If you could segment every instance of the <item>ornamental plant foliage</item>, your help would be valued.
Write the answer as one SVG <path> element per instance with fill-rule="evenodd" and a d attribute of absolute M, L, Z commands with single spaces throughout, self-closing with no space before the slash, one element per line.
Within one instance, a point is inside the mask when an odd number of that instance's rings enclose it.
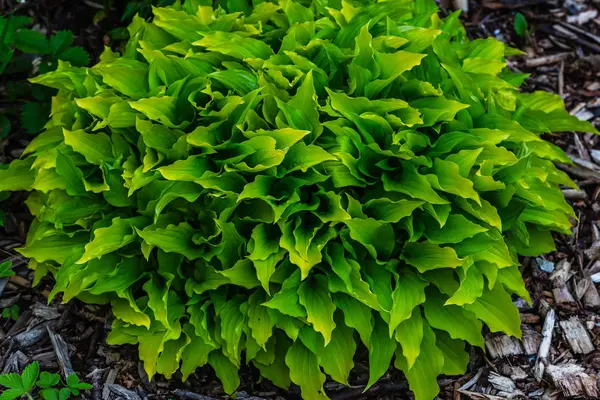
<path fill-rule="evenodd" d="M 33 81 L 60 90 L 52 104 L 52 117 L 44 132 L 33 140 L 23 157 L 0 174 L 0 190 L 31 190 L 27 204 L 35 219 L 21 253 L 30 259 L 37 281 L 50 272 L 57 281 L 52 293 L 93 303 L 110 303 L 115 317 L 108 341 L 113 344 L 137 344 L 148 375 L 162 374 L 169 378 L 179 369 L 184 380 L 200 366 L 210 364 L 229 394 L 239 386 L 238 369 L 250 363 L 278 387 L 300 386 L 304 399 L 327 399 L 323 386 L 326 376 L 346 385 L 358 345 L 368 348 L 371 387 L 392 365 L 404 372 L 417 399 L 431 400 L 440 391 L 435 379 L 441 374 L 463 374 L 468 363 L 468 346 L 483 347 L 482 326 L 519 337 L 519 313 L 510 299 L 513 294 L 529 300 L 518 267 L 518 255 L 537 255 L 554 249 L 551 230 L 569 234 L 573 213 L 558 187 L 575 185 L 554 163 L 570 161 L 560 149 L 540 137 L 546 132 L 575 130 L 597 132 L 567 113 L 560 97 L 544 92 L 521 94 L 518 89 L 526 76 L 509 72 L 504 58 L 519 52 L 493 39 L 468 41 L 456 13 L 441 21 L 434 1 L 254 1 L 252 7 L 243 1 L 211 2 L 188 0 L 170 7 L 154 9 L 151 23 L 136 17 L 129 28 L 131 38 L 122 56 L 107 49 L 93 68 L 74 67 L 66 63 Z"/>

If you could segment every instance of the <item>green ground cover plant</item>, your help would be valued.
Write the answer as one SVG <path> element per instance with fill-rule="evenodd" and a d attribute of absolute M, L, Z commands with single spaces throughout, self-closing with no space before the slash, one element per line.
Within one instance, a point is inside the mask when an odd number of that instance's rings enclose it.
<path fill-rule="evenodd" d="M 554 163 L 570 163 L 563 151 L 542 137 L 549 132 L 597 130 L 565 112 L 562 98 L 546 92 L 519 93 L 526 75 L 509 72 L 504 59 L 520 52 L 493 39 L 468 40 L 456 13 L 442 20 L 433 1 L 253 1 L 220 1 L 185 0 L 170 7 L 154 8 L 151 23 L 137 16 L 129 27 L 130 39 L 122 55 L 106 49 L 97 65 L 87 69 L 60 62 L 57 70 L 32 80 L 60 91 L 53 100 L 51 123 L 26 149 L 24 157 L 0 173 L 0 190 L 30 190 L 27 205 L 35 218 L 20 254 L 31 259 L 37 282 L 50 272 L 57 280 L 52 293 L 93 303 L 111 303 L 114 316 L 109 344 L 137 344 L 148 375 L 162 374 L 169 378 L 180 370 L 183 379 L 208 363 L 230 394 L 239 386 L 238 369 L 249 363 L 280 388 L 299 385 L 304 399 L 325 399 L 325 377 L 347 385 L 358 345 L 368 348 L 371 387 L 392 365 L 404 372 L 417 400 L 432 400 L 438 392 L 437 376 L 465 373 L 469 346 L 483 347 L 482 327 L 520 337 L 520 319 L 511 295 L 529 300 L 518 266 L 518 255 L 533 256 L 554 250 L 552 231 L 569 234 L 574 213 L 563 197 L 560 186 L 576 186 Z"/>
<path fill-rule="evenodd" d="M 71 31 L 65 30 L 59 31 L 48 38 L 39 31 L 29 28 L 35 23 L 31 17 L 11 15 L 7 17 L 0 16 L 0 95 L 2 99 L 0 110 L 0 170 L 6 169 L 7 165 L 2 162 L 2 157 L 6 152 L 6 145 L 11 135 L 17 135 L 24 131 L 29 134 L 35 134 L 41 131 L 49 119 L 52 97 L 57 93 L 56 89 L 32 84 L 26 78 L 54 70 L 58 64 L 58 59 L 68 61 L 77 66 L 87 66 L 90 58 L 83 48 L 72 45 L 73 35 Z M 4 226 L 6 215 L 3 202 L 9 198 L 9 193 L 0 191 L 0 229 Z"/>
<path fill-rule="evenodd" d="M 3 93 L 3 99 L 7 101 L 0 115 L 0 140 L 7 137 L 18 119 L 21 127 L 28 133 L 34 134 L 42 130 L 48 118 L 50 107 L 50 101 L 56 91 L 49 88 L 37 85 L 33 86 L 24 77 L 45 73 L 54 70 L 57 66 L 58 59 L 69 62 L 76 66 L 87 66 L 90 62 L 89 57 L 83 48 L 72 45 L 73 35 L 71 31 L 64 30 L 55 33 L 49 38 L 37 30 L 27 28 L 33 24 L 32 17 L 12 15 L 8 17 L 0 17 L 0 75 L 6 82 L 0 82 L 0 89 Z M 16 107 L 9 107 L 7 102 L 13 102 Z M 21 104 L 18 100 L 28 98 Z M 11 123 L 11 116 L 16 120 Z"/>
<path fill-rule="evenodd" d="M 81 391 L 91 389 L 92 385 L 80 381 L 78 376 L 74 374 L 69 375 L 63 383 L 60 376 L 61 375 L 49 373 L 45 371 L 40 372 L 39 364 L 37 361 L 28 365 L 20 375 L 15 373 L 0 374 L 0 386 L 7 388 L 0 395 L 0 400 L 11 400 L 19 398 L 28 399 L 32 400 L 36 398 L 47 400 L 66 400 L 72 398 L 72 396 L 79 396 Z"/>

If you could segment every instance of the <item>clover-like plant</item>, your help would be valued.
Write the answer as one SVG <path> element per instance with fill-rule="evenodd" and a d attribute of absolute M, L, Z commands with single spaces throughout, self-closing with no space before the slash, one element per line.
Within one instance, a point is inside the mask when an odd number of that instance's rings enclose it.
<path fill-rule="evenodd" d="M 84 382 L 80 382 L 79 377 L 74 373 L 68 376 L 64 384 L 61 380 L 60 375 L 43 371 L 40 373 L 39 363 L 36 361 L 26 366 L 21 374 L 13 373 L 0 374 L 0 386 L 5 388 L 0 394 L 0 400 L 11 400 L 20 398 L 31 399 L 38 398 L 46 400 L 66 400 L 79 395 L 82 390 L 92 389 L 92 385 Z"/>
<path fill-rule="evenodd" d="M 111 303 L 114 316 L 109 343 L 137 345 L 149 377 L 158 373 L 171 377 L 179 368 L 184 379 L 205 363 L 211 366 L 229 394 L 239 386 L 238 369 L 250 363 L 277 386 L 299 385 L 305 399 L 323 399 L 325 377 L 347 385 L 357 346 L 368 348 L 370 375 L 367 389 L 380 379 L 392 364 L 404 372 L 417 399 L 432 400 L 438 392 L 437 376 L 464 373 L 468 362 L 468 346 L 484 347 L 482 328 L 520 336 L 519 314 L 511 299 L 512 294 L 530 300 L 518 268 L 518 255 L 538 255 L 555 249 L 551 230 L 569 234 L 573 212 L 559 188 L 575 184 L 553 163 L 570 161 L 563 152 L 541 136 L 549 132 L 574 130 L 596 132 L 592 126 L 568 114 L 560 97 L 546 92 L 519 93 L 526 75 L 512 73 L 506 66 L 506 57 L 520 52 L 492 39 L 469 41 L 456 13 L 442 20 L 433 0 L 355 1 L 324 0 L 238 1 L 185 0 L 170 7 L 154 9 L 151 23 L 136 17 L 129 28 L 131 39 L 121 55 L 107 49 L 93 68 L 78 68 L 65 63 L 34 82 L 59 89 L 46 130 L 29 145 L 25 156 L 0 173 L 0 190 L 29 190 L 28 206 L 35 219 L 21 253 L 30 259 L 37 281 L 50 271 L 56 280 L 52 296 L 62 292 L 64 301 L 76 297 L 91 303 Z"/>

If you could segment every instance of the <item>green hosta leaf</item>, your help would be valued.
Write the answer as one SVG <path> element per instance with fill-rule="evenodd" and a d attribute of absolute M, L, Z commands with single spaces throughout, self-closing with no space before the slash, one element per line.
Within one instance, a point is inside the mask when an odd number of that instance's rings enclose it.
<path fill-rule="evenodd" d="M 453 120 L 458 112 L 469 107 L 468 105 L 459 103 L 459 102 L 441 97 L 436 97 L 434 98 L 419 99 L 410 102 L 411 107 L 417 108 L 422 115 L 425 126 L 430 126 L 439 121 L 449 121 Z"/>
<path fill-rule="evenodd" d="M 299 299 L 298 288 L 301 282 L 300 271 L 297 271 L 289 277 L 283 284 L 281 290 L 268 301 L 264 303 L 266 307 L 277 310 L 286 315 L 299 318 L 306 317 L 306 310 L 301 304 Z"/>
<path fill-rule="evenodd" d="M 160 285 L 155 278 L 151 277 L 143 286 L 144 291 L 148 294 L 148 306 L 151 310 L 156 320 L 162 324 L 165 328 L 170 329 L 170 322 L 168 318 L 167 304 L 169 293 L 169 285 Z"/>
<path fill-rule="evenodd" d="M 445 305 L 442 297 L 438 294 L 428 293 L 427 298 L 428 301 L 424 303 L 423 309 L 428 323 L 434 328 L 447 331 L 452 338 L 465 340 L 471 344 L 483 348 L 484 342 L 481 332 L 482 327 L 481 322 L 477 319 L 475 314 L 455 305 Z"/>
<path fill-rule="evenodd" d="M 308 322 L 311 323 L 316 331 L 322 334 L 325 340 L 326 347 L 330 342 L 332 333 L 336 325 L 333 318 L 333 315 L 336 308 L 329 294 L 326 277 L 321 275 L 317 275 L 301 283 L 298 291 L 300 304 L 306 309 L 308 317 L 307 318 Z"/>
<path fill-rule="evenodd" d="M 100 228 L 95 231 L 94 239 L 90 243 L 85 246 L 85 252 L 78 263 L 83 264 L 95 258 L 100 258 L 102 255 L 110 253 L 119 249 L 134 241 L 137 236 L 135 233 L 135 227 L 144 224 L 144 218 L 140 217 L 129 219 L 123 219 L 116 217 L 111 221 L 111 225 L 105 228 Z"/>
<path fill-rule="evenodd" d="M 421 346 L 424 334 L 423 321 L 420 308 L 416 308 L 412 313 L 411 317 L 405 320 L 399 324 L 395 331 L 395 339 L 401 346 L 403 355 L 406 360 L 407 368 L 412 368 L 421 351 Z"/>
<path fill-rule="evenodd" d="M 112 145 L 109 137 L 103 133 L 89 134 L 82 130 L 74 131 L 70 131 L 64 130 L 63 132 L 66 144 L 72 147 L 74 151 L 83 155 L 89 163 L 99 165 L 103 162 L 110 162 L 113 160 Z"/>
<path fill-rule="evenodd" d="M 212 368 L 214 369 L 217 376 L 223 385 L 223 389 L 225 392 L 230 394 L 235 392 L 240 383 L 238 372 L 238 368 L 226 357 L 219 351 L 213 351 L 208 356 L 208 361 Z"/>
<path fill-rule="evenodd" d="M 415 399 L 419 400 L 432 399 L 439 393 L 439 387 L 437 381 L 437 377 L 443 369 L 444 361 L 444 354 L 435 344 L 436 337 L 433 331 L 426 323 L 423 327 L 423 339 L 420 354 L 410 369 L 403 355 L 396 353 L 395 366 L 403 371 L 407 378 L 410 388 L 415 395 Z"/>
<path fill-rule="evenodd" d="M 11 163 L 7 169 L 0 169 L 0 191 L 31 190 L 35 180 L 35 172 L 31 169 L 33 160 L 29 158 L 25 160 L 16 160 Z"/>
<path fill-rule="evenodd" d="M 148 87 L 147 66 L 139 61 L 119 59 L 117 62 L 97 65 L 94 69 L 102 76 L 104 83 L 127 96 L 135 99 L 143 97 L 148 94 Z"/>
<path fill-rule="evenodd" d="M 149 329 L 151 321 L 149 316 L 142 312 L 137 304 L 136 304 L 131 292 L 125 292 L 122 298 L 116 299 L 111 302 L 112 310 L 115 317 L 120 319 L 125 322 L 135 325 L 144 326 Z"/>
<path fill-rule="evenodd" d="M 373 217 L 374 219 L 386 222 L 396 223 L 403 218 L 412 215 L 413 211 L 422 205 L 422 201 L 403 200 L 395 201 L 385 198 L 375 199 L 369 201 L 365 204 L 364 211 Z"/>
<path fill-rule="evenodd" d="M 480 58 L 474 57 L 476 58 L 469 58 L 464 60 L 462 69 L 466 72 L 477 74 L 482 74 L 497 75 L 506 67 L 506 63 L 499 61 Z"/>
<path fill-rule="evenodd" d="M 509 294 L 503 289 L 501 285 L 496 284 L 492 290 L 484 290 L 484 294 L 471 304 L 462 306 L 473 313 L 488 326 L 492 332 L 496 332 L 501 331 L 509 335 L 517 337 L 521 336 L 520 320 L 518 311 L 513 305 Z"/>
<path fill-rule="evenodd" d="M 246 323 L 246 317 L 242 311 L 242 307 L 244 304 L 237 298 L 226 303 L 220 313 L 221 325 L 221 337 L 224 341 L 226 346 L 223 348 L 223 352 L 236 366 L 240 365 L 241 350 L 240 345 L 243 327 Z"/>
<path fill-rule="evenodd" d="M 163 229 L 151 226 L 147 227 L 142 230 L 136 228 L 137 234 L 150 246 L 155 246 L 166 252 L 174 252 L 183 255 L 189 259 L 193 260 L 202 256 L 203 252 L 192 240 L 195 231 L 188 223 L 182 223 L 178 225 L 170 225 Z"/>
<path fill-rule="evenodd" d="M 170 340 L 165 343 L 163 352 L 160 355 L 157 361 L 157 373 L 159 373 L 170 379 L 175 372 L 179 367 L 182 352 L 186 346 L 190 343 L 190 339 L 185 335 L 181 335 L 177 340 Z"/>
<path fill-rule="evenodd" d="M 311 225 L 299 218 L 296 218 L 295 223 L 288 222 L 280 225 L 282 229 L 283 234 L 280 240 L 280 246 L 288 251 L 291 262 L 299 267 L 302 273 L 302 279 L 306 278 L 313 267 L 323 260 L 322 250 L 329 240 L 333 238 L 335 231 L 330 227 L 322 227 Z"/>
<path fill-rule="evenodd" d="M 483 274 L 476 265 L 470 265 L 472 266 L 466 265 L 459 269 L 459 275 L 461 275 L 461 280 L 459 289 L 446 301 L 446 305 L 451 304 L 458 305 L 469 304 L 479 297 L 480 297 L 483 292 L 484 285 Z"/>
<path fill-rule="evenodd" d="M 423 200 L 429 203 L 436 204 L 445 204 L 449 202 L 440 197 L 433 189 L 426 177 L 420 174 L 412 163 L 405 163 L 403 166 L 399 180 L 396 180 L 386 174 L 384 174 L 382 179 L 385 190 L 399 192 L 407 195 L 413 198 Z"/>
<path fill-rule="evenodd" d="M 144 368 L 149 377 L 153 377 L 156 372 L 156 365 L 160 352 L 164 350 L 165 334 L 164 330 L 159 332 L 151 333 L 139 337 L 139 354 L 140 358 L 144 363 Z"/>
<path fill-rule="evenodd" d="M 390 312 L 389 329 L 390 337 L 402 322 L 409 319 L 416 307 L 425 301 L 425 289 L 428 283 L 420 278 L 417 274 L 406 268 L 399 276 L 397 280 L 397 284 L 392 295 L 393 304 Z M 420 312 L 417 308 L 416 312 Z"/>
<path fill-rule="evenodd" d="M 319 121 L 319 114 L 317 110 L 318 103 L 314 85 L 312 70 L 306 75 L 303 82 L 298 89 L 295 96 L 291 98 L 287 104 L 277 103 L 285 116 L 288 123 L 292 128 L 311 131 L 310 136 L 310 142 L 314 141 L 321 133 L 324 130 Z"/>
<path fill-rule="evenodd" d="M 195 46 L 205 47 L 209 51 L 217 52 L 242 59 L 249 58 L 257 58 L 266 59 L 270 57 L 273 53 L 270 47 L 265 43 L 253 38 L 245 38 L 232 33 L 218 31 L 216 32 L 205 33 L 201 39 L 192 43 Z"/>
<path fill-rule="evenodd" d="M 465 343 L 461 340 L 452 339 L 445 331 L 435 331 L 436 339 L 436 345 L 442 352 L 444 356 L 444 364 L 441 373 L 448 375 L 460 375 L 465 373 L 469 362 L 469 353 L 465 349 Z"/>
<path fill-rule="evenodd" d="M 271 319 L 268 312 L 268 308 L 263 305 L 262 304 L 264 296 L 261 296 L 260 292 L 256 292 L 251 295 L 249 300 L 248 321 L 248 325 L 252 332 L 252 336 L 256 340 L 257 344 L 264 349 L 267 342 L 273 334 L 274 323 Z"/>
<path fill-rule="evenodd" d="M 285 360 L 287 350 L 290 345 L 289 341 L 285 340 L 283 336 L 278 336 L 275 345 L 275 357 L 272 363 L 268 366 L 257 361 L 253 361 L 263 376 L 267 378 L 276 385 L 281 388 L 286 389 L 291 385 L 290 372 Z"/>
<path fill-rule="evenodd" d="M 58 150 L 56 156 L 56 173 L 64 179 L 66 187 L 66 192 L 71 196 L 85 195 L 86 189 L 84 182 L 83 172 L 75 164 L 73 159 L 62 150 Z"/>
<path fill-rule="evenodd" d="M 487 231 L 487 229 L 472 222 L 460 214 L 451 214 L 442 228 L 437 230 L 431 229 L 425 232 L 425 235 L 430 243 L 436 244 L 455 243 L 461 243 L 464 239 L 472 237 L 479 233 Z"/>
<path fill-rule="evenodd" d="M 307 145 L 302 142 L 299 142 L 288 151 L 281 165 L 288 173 L 299 170 L 305 172 L 311 167 L 322 163 L 328 161 L 336 160 L 336 158 L 320 147 L 313 145 Z"/>
<path fill-rule="evenodd" d="M 182 363 L 181 370 L 184 380 L 198 368 L 204 366 L 208 361 L 209 354 L 216 348 L 212 344 L 206 343 L 202 337 L 196 336 L 192 326 L 188 324 L 184 326 L 184 331 L 191 341 L 183 350 L 181 357 Z"/>
<path fill-rule="evenodd" d="M 428 175 L 432 180 L 432 186 L 436 188 L 461 197 L 474 200 L 477 204 L 481 203 L 478 193 L 473 188 L 473 183 L 469 180 L 461 176 L 459 171 L 459 166 L 452 162 L 439 159 L 435 159 L 434 166 L 435 175 Z"/>
<path fill-rule="evenodd" d="M 384 321 L 379 318 L 375 318 L 375 322 L 368 346 L 369 352 L 369 380 L 365 389 L 365 391 L 378 381 L 377 380 L 388 370 L 397 345 L 394 339 L 390 337 L 388 329 Z"/>
<path fill-rule="evenodd" d="M 84 251 L 84 247 L 90 237 L 84 233 L 80 233 L 71 237 L 64 235 L 55 235 L 46 237 L 29 244 L 25 247 L 17 249 L 24 257 L 32 258 L 39 262 L 51 260 L 59 263 L 64 264 L 66 260 L 74 256 L 81 257 Z"/>
<path fill-rule="evenodd" d="M 327 399 L 323 386 L 326 377 L 321 371 L 319 365 L 317 356 L 304 346 L 301 341 L 296 341 L 289 349 L 285 357 L 285 362 L 289 369 L 291 381 L 299 385 L 306 399 Z"/>
<path fill-rule="evenodd" d="M 337 308 L 341 310 L 344 316 L 344 320 L 346 325 L 356 330 L 359 334 L 362 342 L 366 347 L 370 342 L 370 338 L 373 331 L 373 320 L 372 311 L 364 304 L 347 295 L 341 293 L 337 293 L 333 295 L 334 302 Z"/>
<path fill-rule="evenodd" d="M 353 357 L 356 350 L 356 344 L 353 337 L 353 330 L 342 323 L 337 323 L 336 327 L 333 331 L 330 343 L 317 351 L 317 355 L 319 356 L 320 364 L 325 372 L 334 380 L 345 385 L 349 385 L 348 378 L 351 370 L 354 366 Z"/>
<path fill-rule="evenodd" d="M 515 265 L 505 268 L 499 269 L 497 277 L 500 282 L 502 282 L 506 289 L 516 294 L 526 301 L 531 305 L 531 299 L 528 291 L 527 290 L 519 269 L 517 265 Z"/>
<path fill-rule="evenodd" d="M 460 259 L 454 249 L 447 247 L 441 247 L 429 242 L 423 242 L 419 243 L 409 243 L 405 245 L 401 256 L 403 260 L 417 268 L 421 273 L 432 269 L 443 268 L 455 268 L 464 264 L 464 260 Z"/>
<path fill-rule="evenodd" d="M 231 70 L 220 71 L 212 73 L 209 76 L 223 85 L 227 88 L 232 90 L 241 95 L 247 94 L 258 88 L 257 80 L 255 75 L 243 69 L 229 69 Z"/>
<path fill-rule="evenodd" d="M 376 296 L 371 290 L 368 283 L 363 280 L 360 271 L 360 265 L 355 260 L 345 258 L 344 252 L 344 248 L 340 245 L 336 243 L 332 243 L 327 248 L 326 259 L 331 266 L 333 270 L 345 286 L 335 291 L 341 291 L 349 294 L 356 299 L 378 311 L 381 307 Z M 328 280 L 329 288 L 335 285 L 334 277 L 329 276 Z"/>
<path fill-rule="evenodd" d="M 372 219 L 357 219 L 353 219 L 344 221 L 350 231 L 350 237 L 363 245 L 369 252 L 373 258 L 381 258 L 385 259 L 389 258 L 393 250 L 395 241 L 395 236 L 392 225 Z"/>

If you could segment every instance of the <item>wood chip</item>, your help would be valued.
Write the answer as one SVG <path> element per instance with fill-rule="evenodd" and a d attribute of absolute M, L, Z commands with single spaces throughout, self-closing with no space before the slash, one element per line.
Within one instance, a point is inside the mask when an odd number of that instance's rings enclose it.
<path fill-rule="evenodd" d="M 499 391 L 501 395 L 509 395 L 514 393 L 517 389 L 516 385 L 513 380 L 509 378 L 496 373 L 491 371 L 488 377 L 488 381 L 495 389 Z"/>
<path fill-rule="evenodd" d="M 7 283 L 8 283 L 8 278 L 1 278 L 0 281 L 0 296 L 1 298 L 3 294 Z"/>
<path fill-rule="evenodd" d="M 59 312 L 55 307 L 50 307 L 41 303 L 35 303 L 31 308 L 33 315 L 37 317 L 46 320 L 50 320 L 57 319 L 61 316 Z"/>
<path fill-rule="evenodd" d="M 573 189 L 563 189 L 562 191 L 565 198 L 565 199 L 570 200 L 587 200 L 588 197 L 586 192 L 581 190 Z"/>
<path fill-rule="evenodd" d="M 483 369 L 479 369 L 476 374 L 472 377 L 458 389 L 462 390 L 467 390 L 471 388 L 477 383 L 483 372 Z"/>
<path fill-rule="evenodd" d="M 216 400 L 214 398 L 187 391 L 179 389 L 176 389 L 173 393 L 176 397 L 184 399 L 193 400 Z M 246 393 L 245 392 L 240 392 L 236 393 L 236 398 L 239 399 L 250 399 L 254 397 L 250 397 L 246 394 L 246 397 L 241 396 L 243 397 L 238 396 L 242 393 Z"/>
<path fill-rule="evenodd" d="M 42 323 L 27 331 L 22 332 L 15 336 L 14 339 L 21 349 L 25 349 L 37 343 L 47 336 L 47 327 L 50 323 Z"/>
<path fill-rule="evenodd" d="M 524 351 L 526 355 L 532 355 L 537 354 L 541 343 L 541 334 L 533 329 L 529 328 L 523 329 L 522 342 Z"/>
<path fill-rule="evenodd" d="M 538 315 L 530 313 L 521 313 L 520 315 L 520 319 L 522 323 L 532 324 L 536 324 L 540 322 L 540 318 Z"/>
<path fill-rule="evenodd" d="M 588 354 L 595 350 L 587 331 L 577 316 L 573 316 L 567 320 L 561 321 L 559 323 L 564 336 L 574 353 L 579 354 Z"/>
<path fill-rule="evenodd" d="M 116 398 L 124 400 L 142 400 L 140 396 L 135 392 L 127 389 L 117 384 L 109 384 L 111 385 L 107 385 L 107 386 L 111 393 L 117 396 Z"/>
<path fill-rule="evenodd" d="M 563 22 L 559 22 L 559 24 L 569 29 L 570 30 L 578 33 L 585 36 L 590 39 L 599 44 L 600 44 L 600 37 L 596 35 L 595 35 L 587 30 L 573 25 L 567 24 Z"/>
<path fill-rule="evenodd" d="M 10 282 L 17 285 L 25 288 L 29 288 L 31 287 L 31 283 L 26 279 L 21 277 L 18 275 L 14 275 L 9 278 L 9 280 Z"/>
<path fill-rule="evenodd" d="M 584 254 L 592 261 L 596 259 L 600 254 L 600 242 L 593 242 L 590 248 L 584 250 Z M 593 271 L 592 273 L 599 272 L 597 271 Z"/>
<path fill-rule="evenodd" d="M 516 367 L 511 367 L 511 371 L 510 375 L 511 379 L 516 380 L 523 380 L 529 377 L 529 374 L 523 370 L 524 369 L 518 366 L 514 366 Z"/>
<path fill-rule="evenodd" d="M 538 67 L 540 66 L 554 64 L 566 59 L 570 56 L 574 54 L 573 52 L 562 52 L 564 53 L 559 53 L 551 55 L 535 58 L 526 59 L 525 64 L 526 66 L 532 68 Z"/>
<path fill-rule="evenodd" d="M 56 354 L 57 358 L 62 374 L 65 379 L 70 375 L 74 373 L 70 360 L 68 352 L 68 348 L 66 343 L 60 334 L 55 333 L 53 330 L 48 327 L 48 331 L 52 345 Z"/>
<path fill-rule="evenodd" d="M 510 336 L 501 334 L 501 335 L 488 334 L 486 337 L 485 344 L 489 355 L 493 359 L 514 355 L 518 355 L 523 354 L 523 349 L 520 342 L 517 338 Z"/>
<path fill-rule="evenodd" d="M 572 275 L 571 270 L 571 263 L 566 259 L 561 259 L 556 265 L 554 272 L 551 274 L 550 279 L 552 281 L 555 288 L 560 288 L 565 286 L 566 282 L 570 279 Z"/>
<path fill-rule="evenodd" d="M 583 367 L 573 363 L 558 365 L 550 365 L 547 367 L 547 371 L 557 388 L 561 390 L 566 397 L 584 397 L 597 398 L 600 396 L 596 384 L 598 378 L 593 375 L 588 375 L 585 371 Z"/>
<path fill-rule="evenodd" d="M 12 373 L 21 373 L 26 364 L 28 364 L 29 360 L 27 356 L 23 353 L 18 350 L 11 354 L 11 355 L 6 362 L 3 369 L 1 373 L 3 374 Z"/>
<path fill-rule="evenodd" d="M 478 400 L 506 400 L 506 397 L 497 396 L 489 394 L 486 394 L 459 389 L 458 391 L 471 399 Z"/>
<path fill-rule="evenodd" d="M 590 152 L 591 157 L 594 162 L 599 165 L 600 165 L 600 150 L 598 150 L 592 149 Z"/>
<path fill-rule="evenodd" d="M 573 155 L 568 155 L 569 159 L 574 163 L 579 166 L 590 170 L 596 171 L 600 171 L 600 166 L 599 166 L 592 162 L 575 156 Z M 574 115 L 577 116 L 577 114 L 581 113 L 581 111 L 579 111 Z"/>
<path fill-rule="evenodd" d="M 581 300 L 589 288 L 591 282 L 585 279 L 583 279 L 579 281 L 575 287 L 575 297 L 577 301 L 581 301 Z"/>
<path fill-rule="evenodd" d="M 568 289 L 566 285 L 562 287 L 553 289 L 552 292 L 555 302 L 559 304 L 566 303 L 571 303 L 575 302 L 575 300 Z"/>
<path fill-rule="evenodd" d="M 550 309 L 547 314 L 544 323 L 542 330 L 542 340 L 539 348 L 538 355 L 534 369 L 534 375 L 537 381 L 540 382 L 543 376 L 545 368 L 548 363 L 548 357 L 551 345 L 553 332 L 556 319 L 556 315 L 554 309 Z"/>
<path fill-rule="evenodd" d="M 600 295 L 596 287 L 590 278 L 584 278 L 589 283 L 588 288 L 583 297 L 583 303 L 586 308 L 591 309 L 600 307 Z"/>
<path fill-rule="evenodd" d="M 587 109 L 588 108 L 584 108 L 573 115 L 576 117 L 580 120 L 583 121 L 588 121 L 594 118 L 595 116 L 595 114 Z"/>
<path fill-rule="evenodd" d="M 115 381 L 118 373 L 118 369 L 114 368 L 112 368 L 111 370 L 110 368 L 108 375 L 106 379 L 104 388 L 102 393 L 102 397 L 104 400 L 108 400 L 110 397 L 111 392 L 109 388 L 110 385 L 114 384 Z"/>

